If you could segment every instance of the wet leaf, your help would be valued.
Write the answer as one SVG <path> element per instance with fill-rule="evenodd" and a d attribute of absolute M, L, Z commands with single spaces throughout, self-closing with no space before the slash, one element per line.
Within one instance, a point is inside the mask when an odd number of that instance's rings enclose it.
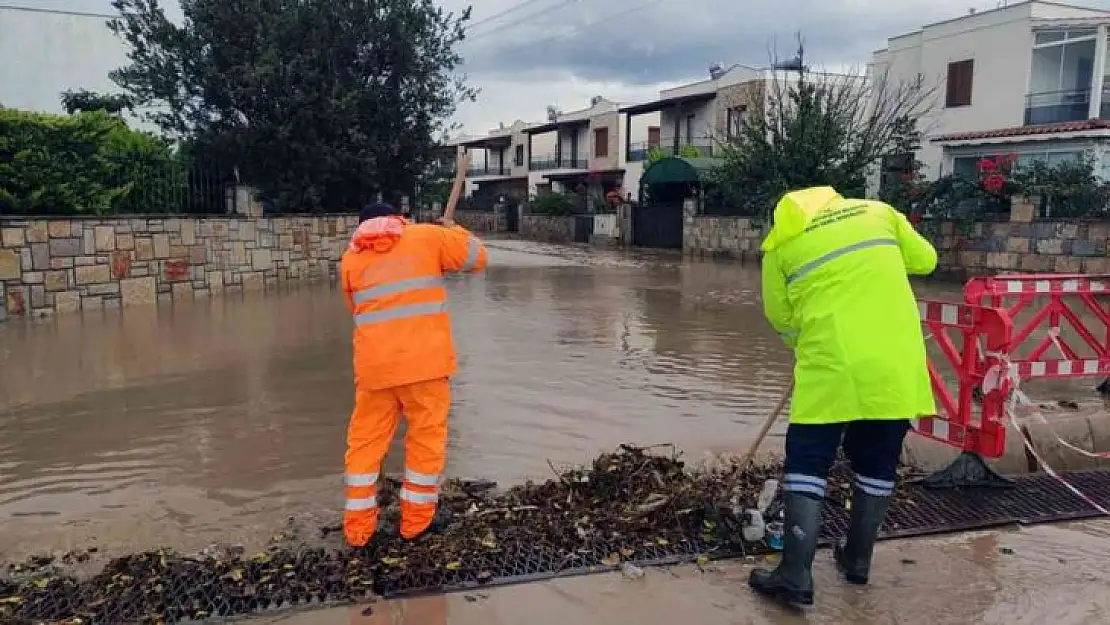
<path fill-rule="evenodd" d="M 43 589 L 49 585 L 51 580 L 46 578 L 42 578 L 34 581 L 33 584 L 36 588 Z"/>
<path fill-rule="evenodd" d="M 607 566 L 615 566 L 621 563 L 621 558 L 619 554 L 613 553 L 606 557 L 601 560 L 601 563 Z"/>
<path fill-rule="evenodd" d="M 700 567 L 704 567 L 708 565 L 710 561 L 709 557 L 705 555 L 699 555 L 697 558 L 697 565 Z"/>
<path fill-rule="evenodd" d="M 243 569 L 234 569 L 228 573 L 227 576 L 230 579 L 237 582 L 243 579 Z"/>
<path fill-rule="evenodd" d="M 23 598 L 18 596 L 13 596 L 9 597 L 0 598 L 0 604 L 5 605 L 18 605 L 23 603 Z"/>
<path fill-rule="evenodd" d="M 403 558 L 391 557 L 385 557 L 380 559 L 381 563 L 387 566 L 395 566 L 403 562 Z"/>
<path fill-rule="evenodd" d="M 621 555 L 626 558 L 628 558 L 634 555 L 635 551 L 629 548 L 625 548 L 621 550 Z"/>
<path fill-rule="evenodd" d="M 461 569 L 462 565 L 460 561 L 454 561 L 445 565 L 445 569 L 453 571 Z"/>
<path fill-rule="evenodd" d="M 490 532 L 482 539 L 481 544 L 486 547 L 491 549 L 497 547 L 497 543 L 495 535 L 491 532 Z"/>
<path fill-rule="evenodd" d="M 284 565 L 283 565 L 282 569 L 288 571 L 294 570 L 296 568 L 291 564 L 286 564 Z"/>
<path fill-rule="evenodd" d="M 668 540 L 663 538 L 657 538 L 655 543 L 661 546 L 666 546 L 670 544 Z"/>

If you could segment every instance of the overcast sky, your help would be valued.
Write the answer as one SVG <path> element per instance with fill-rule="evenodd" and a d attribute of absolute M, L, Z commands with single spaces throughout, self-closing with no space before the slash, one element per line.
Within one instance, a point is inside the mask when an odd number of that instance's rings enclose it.
<path fill-rule="evenodd" d="M 460 47 L 471 84 L 482 89 L 477 102 L 463 106 L 457 117 L 468 134 L 484 133 L 501 122 L 541 120 L 549 103 L 568 111 L 585 107 L 591 96 L 598 95 L 626 103 L 651 99 L 660 88 L 704 78 L 711 63 L 765 65 L 771 44 L 776 41 L 783 57 L 792 53 L 794 32 L 802 31 L 810 63 L 827 68 L 866 65 L 872 51 L 885 46 L 885 39 L 931 22 L 965 15 L 971 6 L 983 11 L 999 4 L 990 0 L 439 0 L 448 10 L 460 10 L 473 4 L 471 38 Z M 0 4 L 14 4 L 96 12 L 110 12 L 110 0 L 0 0 Z M 1110 0 L 1080 0 L 1074 4 L 1110 9 Z M 163 5 L 176 4 L 176 0 L 163 0 Z"/>

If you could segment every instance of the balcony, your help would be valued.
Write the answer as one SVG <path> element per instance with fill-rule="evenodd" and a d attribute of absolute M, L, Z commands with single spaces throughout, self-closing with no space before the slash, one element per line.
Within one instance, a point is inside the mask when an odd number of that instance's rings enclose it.
<path fill-rule="evenodd" d="M 493 164 L 473 166 L 468 168 L 468 177 L 497 176 L 509 176 L 511 173 L 511 163 L 505 163 L 501 164 L 497 163 L 491 163 Z"/>
<path fill-rule="evenodd" d="M 529 171 L 547 171 L 561 169 L 589 169 L 587 158 L 574 158 L 552 154 L 535 156 L 529 160 Z"/>
<path fill-rule="evenodd" d="M 692 154 L 696 153 L 700 158 L 712 157 L 714 152 L 714 145 L 710 139 L 679 143 L 676 149 L 674 142 L 665 140 L 659 145 L 654 147 L 645 142 L 631 144 L 628 151 L 627 162 L 633 162 L 648 161 L 653 151 L 664 157 L 682 156 L 686 153 Z"/>

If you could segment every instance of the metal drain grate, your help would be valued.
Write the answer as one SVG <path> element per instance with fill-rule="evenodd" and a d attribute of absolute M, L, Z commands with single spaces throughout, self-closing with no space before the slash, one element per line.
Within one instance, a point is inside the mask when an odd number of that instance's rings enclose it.
<path fill-rule="evenodd" d="M 281 555 L 299 578 L 299 582 L 267 595 L 227 597 L 221 585 L 227 571 L 205 569 L 203 562 L 188 563 L 157 580 L 157 615 L 151 614 L 151 579 L 133 579 L 104 600 L 102 582 L 47 586 L 25 597 L 14 614 L 15 624 L 79 619 L 85 625 L 128 622 L 181 622 L 197 617 L 223 617 L 338 604 L 362 597 L 369 587 L 352 588 L 340 563 L 351 556 L 314 551 Z M 495 554 L 478 554 L 454 567 L 395 570 L 373 579 L 373 591 L 384 596 L 437 593 L 527 582 L 619 569 L 618 559 L 643 566 L 689 563 L 706 554 L 717 560 L 745 555 L 742 545 L 712 543 L 700 538 L 669 541 L 593 541 L 571 551 L 537 544 L 510 546 Z M 898 538 L 979 529 L 1014 523 L 1028 524 L 1096 517 L 1100 513 L 1047 475 L 1019 477 L 1014 489 L 933 490 L 911 484 L 907 498 L 891 507 L 882 532 L 882 538 Z M 1110 506 L 1110 472 L 1072 472 L 1067 479 L 1103 505 Z M 848 512 L 830 503 L 826 505 L 822 535 L 825 545 L 847 532 Z"/>

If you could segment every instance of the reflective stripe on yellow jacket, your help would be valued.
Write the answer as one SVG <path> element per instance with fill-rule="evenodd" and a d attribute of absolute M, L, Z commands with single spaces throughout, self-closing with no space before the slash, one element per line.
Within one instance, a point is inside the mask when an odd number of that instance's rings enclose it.
<path fill-rule="evenodd" d="M 791 405 L 791 423 L 832 423 L 866 419 L 904 419 L 935 413 L 919 313 L 907 274 L 931 274 L 938 260 L 934 248 L 917 233 L 902 214 L 882 202 L 843 198 L 830 187 L 815 187 L 786 194 L 776 207 L 772 229 L 763 244 L 762 289 L 765 314 L 775 329 L 795 352 L 795 388 Z"/>

